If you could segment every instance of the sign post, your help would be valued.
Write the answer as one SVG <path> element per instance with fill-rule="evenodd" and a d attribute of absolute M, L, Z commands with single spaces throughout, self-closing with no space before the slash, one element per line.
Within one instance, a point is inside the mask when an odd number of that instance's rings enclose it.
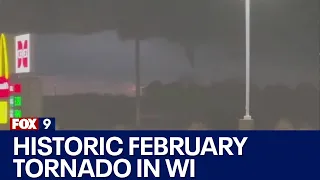
<path fill-rule="evenodd" d="M 23 93 L 21 94 L 21 98 L 22 104 L 19 109 L 20 111 L 13 112 L 13 114 L 22 116 L 23 117 L 33 117 L 38 116 L 38 117 L 42 115 L 42 86 L 41 81 L 35 73 L 35 67 L 34 46 L 35 40 L 33 34 L 23 34 L 21 35 L 15 36 L 14 40 L 15 46 L 15 71 L 16 81 L 22 84 L 23 88 Z"/>

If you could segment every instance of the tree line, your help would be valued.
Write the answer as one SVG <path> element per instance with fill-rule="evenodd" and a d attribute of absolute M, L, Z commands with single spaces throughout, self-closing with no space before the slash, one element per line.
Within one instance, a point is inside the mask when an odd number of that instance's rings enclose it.
<path fill-rule="evenodd" d="M 217 83 L 213 83 L 208 86 L 203 86 L 190 82 L 175 82 L 167 84 L 163 84 L 159 81 L 154 81 L 142 90 L 141 105 L 141 126 L 138 128 L 147 129 L 196 129 L 200 128 L 209 129 L 238 129 L 238 120 L 243 117 L 245 110 L 245 85 L 239 81 L 228 80 Z M 130 97 L 122 95 L 116 95 L 106 94 L 102 95 L 96 94 L 72 94 L 74 95 L 54 96 L 46 96 L 44 99 L 44 115 L 56 117 L 60 128 L 65 129 L 112 129 L 116 128 L 125 129 L 132 129 L 137 128 L 135 125 L 135 112 L 136 106 L 135 97 Z M 271 85 L 263 88 L 253 85 L 251 89 L 251 112 L 255 122 L 256 129 L 273 129 L 280 123 L 288 125 L 290 127 L 281 127 L 298 129 L 303 128 L 308 128 L 319 129 L 319 96 L 317 88 L 313 85 L 308 83 L 302 83 L 293 89 L 283 85 Z"/>

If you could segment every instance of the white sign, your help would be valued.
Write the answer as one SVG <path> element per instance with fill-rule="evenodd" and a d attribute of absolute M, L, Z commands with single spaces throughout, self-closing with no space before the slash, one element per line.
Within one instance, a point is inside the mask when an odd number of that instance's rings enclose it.
<path fill-rule="evenodd" d="M 23 34 L 25 35 L 20 35 L 15 37 L 15 73 L 29 73 L 31 69 L 31 41 L 30 34 Z"/>

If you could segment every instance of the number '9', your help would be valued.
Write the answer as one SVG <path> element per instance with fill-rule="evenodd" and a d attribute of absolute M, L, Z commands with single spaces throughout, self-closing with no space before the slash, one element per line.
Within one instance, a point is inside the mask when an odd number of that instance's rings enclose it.
<path fill-rule="evenodd" d="M 49 128 L 51 124 L 51 120 L 47 118 L 48 119 L 44 119 L 43 121 L 43 125 L 46 127 L 43 129 L 48 129 Z"/>

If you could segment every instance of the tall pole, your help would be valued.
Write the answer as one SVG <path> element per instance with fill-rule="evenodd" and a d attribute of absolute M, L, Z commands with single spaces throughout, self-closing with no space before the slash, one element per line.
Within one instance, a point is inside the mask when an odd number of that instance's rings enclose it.
<path fill-rule="evenodd" d="M 141 99 L 140 86 L 140 39 L 136 38 L 135 41 L 135 65 L 136 83 L 135 87 L 136 93 L 136 121 L 135 123 L 137 127 L 140 127 L 141 121 L 140 113 Z"/>
<path fill-rule="evenodd" d="M 245 0 L 245 41 L 246 47 L 245 45 L 246 51 L 246 56 L 245 54 L 246 64 L 246 77 L 245 100 L 245 114 L 243 118 L 244 119 L 240 119 L 239 124 L 239 130 L 253 130 L 254 128 L 254 122 L 250 114 L 250 0 Z"/>
<path fill-rule="evenodd" d="M 319 101 L 320 103 L 320 31 L 318 31 L 318 41 L 319 39 L 318 44 L 318 64 L 319 62 L 318 67 L 319 65 L 318 70 L 318 79 L 319 77 L 318 82 L 318 89 L 319 95 L 318 93 Z M 320 18 L 318 18 L 318 23 L 317 21 L 318 25 L 318 29 L 320 30 Z M 320 9 L 320 1 L 318 1 L 318 6 Z M 318 10 L 318 17 L 320 17 L 320 13 Z M 318 128 L 320 129 L 320 123 Z"/>
<path fill-rule="evenodd" d="M 54 84 L 54 90 L 53 95 L 56 96 L 57 94 L 57 84 Z"/>
<path fill-rule="evenodd" d="M 245 31 L 246 55 L 246 88 L 245 93 L 246 91 L 245 97 L 246 95 L 245 104 L 245 115 L 243 119 L 246 120 L 250 120 L 252 119 L 250 113 L 250 0 L 245 0 Z"/>

